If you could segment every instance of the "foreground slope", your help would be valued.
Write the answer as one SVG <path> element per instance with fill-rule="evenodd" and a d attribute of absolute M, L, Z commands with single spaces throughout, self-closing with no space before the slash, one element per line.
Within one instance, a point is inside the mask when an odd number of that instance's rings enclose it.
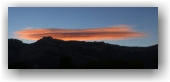
<path fill-rule="evenodd" d="M 157 69 L 158 67 L 158 46 L 157 44 L 152 46 L 146 47 L 128 47 L 116 45 L 113 45 L 102 42 L 94 42 L 74 41 L 66 41 L 55 39 L 50 38 L 52 37 L 45 37 L 32 44 L 25 44 L 20 41 L 21 40 L 13 39 L 8 39 L 8 68 L 11 69 L 52 69 L 73 68 L 103 68 L 124 69 L 138 69 L 136 68 L 143 69 Z"/>

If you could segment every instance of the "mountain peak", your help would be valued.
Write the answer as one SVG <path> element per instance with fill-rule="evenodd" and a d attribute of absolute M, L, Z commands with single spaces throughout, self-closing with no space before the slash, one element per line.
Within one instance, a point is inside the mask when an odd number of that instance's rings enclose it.
<path fill-rule="evenodd" d="M 38 42 L 35 43 L 47 43 L 60 42 L 64 40 L 56 39 L 55 39 L 49 36 L 44 36 L 44 37 L 36 41 Z"/>

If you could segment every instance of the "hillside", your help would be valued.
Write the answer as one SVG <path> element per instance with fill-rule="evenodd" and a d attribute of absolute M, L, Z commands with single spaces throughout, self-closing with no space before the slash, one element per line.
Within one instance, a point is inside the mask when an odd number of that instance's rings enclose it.
<path fill-rule="evenodd" d="M 66 69 L 96 69 L 157 69 L 158 67 L 158 44 L 152 46 L 146 47 L 129 47 L 110 44 L 109 44 L 102 42 L 95 42 L 75 41 L 66 41 L 50 38 L 52 37 L 45 37 L 31 44 L 26 44 L 19 40 L 15 39 L 8 39 L 8 68 L 11 69 Z"/>

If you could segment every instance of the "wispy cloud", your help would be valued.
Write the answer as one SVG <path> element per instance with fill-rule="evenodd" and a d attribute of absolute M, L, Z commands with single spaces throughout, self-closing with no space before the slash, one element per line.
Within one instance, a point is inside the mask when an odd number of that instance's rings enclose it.
<path fill-rule="evenodd" d="M 142 37 L 145 36 L 145 33 L 137 32 L 133 30 L 130 26 L 126 25 L 118 25 L 120 26 L 105 27 L 101 28 L 97 28 L 81 29 L 61 29 L 55 28 L 39 29 L 32 29 L 32 28 L 16 31 L 15 34 L 17 38 L 25 39 L 30 40 L 37 40 L 45 36 L 50 36 L 57 39 L 68 40 L 118 40 L 130 38 Z"/>

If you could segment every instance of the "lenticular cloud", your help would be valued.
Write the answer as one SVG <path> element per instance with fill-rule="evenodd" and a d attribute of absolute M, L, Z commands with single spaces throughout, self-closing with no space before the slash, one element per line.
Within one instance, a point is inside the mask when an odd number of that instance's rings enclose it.
<path fill-rule="evenodd" d="M 130 26 L 126 25 L 121 25 L 117 26 L 107 27 L 100 28 L 96 28 L 80 29 L 68 29 L 52 28 L 48 28 L 44 29 L 46 28 L 40 29 L 30 29 L 32 28 L 28 29 L 20 30 L 15 32 L 16 37 L 18 38 L 30 40 L 37 40 L 45 36 L 51 36 L 53 38 L 65 40 L 119 40 L 131 38 L 143 37 L 146 34 L 139 32 L 137 32 L 132 29 L 131 28 Z"/>

